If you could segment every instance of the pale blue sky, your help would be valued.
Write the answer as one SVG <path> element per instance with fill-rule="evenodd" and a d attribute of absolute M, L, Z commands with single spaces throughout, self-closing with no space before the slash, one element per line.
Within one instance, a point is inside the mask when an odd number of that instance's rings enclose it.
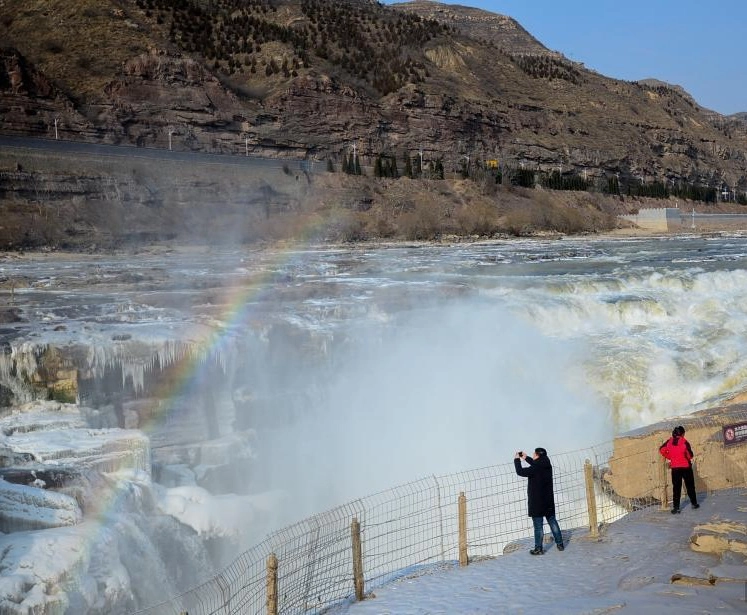
<path fill-rule="evenodd" d="M 627 80 L 636 80 L 651 77 L 682 86 L 703 106 L 727 115 L 738 112 L 747 112 L 747 0 L 591 0 L 465 0 L 445 3 L 469 6 L 511 16 L 544 45 L 607 76 Z"/>

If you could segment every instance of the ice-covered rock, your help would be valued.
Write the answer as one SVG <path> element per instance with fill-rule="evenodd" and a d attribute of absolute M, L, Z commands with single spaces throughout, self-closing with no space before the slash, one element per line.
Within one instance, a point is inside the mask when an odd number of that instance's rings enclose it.
<path fill-rule="evenodd" d="M 0 478 L 0 532 L 7 533 L 74 525 L 82 521 L 82 511 L 76 500 L 70 496 L 38 487 L 13 484 Z"/>
<path fill-rule="evenodd" d="M 80 572 L 87 568 L 86 538 L 90 530 L 79 525 L 74 527 L 58 528 L 41 531 L 32 531 L 0 536 L 0 568 L 3 572 L 0 578 L 0 613 L 11 615 L 26 615 L 34 613 L 61 615 L 66 612 L 69 602 L 67 594 L 63 588 L 67 579 L 78 577 Z"/>
<path fill-rule="evenodd" d="M 116 429 L 89 429 L 80 408 L 71 404 L 58 404 L 46 402 L 35 402 L 16 409 L 8 416 L 0 419 L 0 454 L 27 457 L 29 467 L 39 466 L 73 467 L 81 471 L 115 472 L 125 468 L 150 472 L 150 445 L 147 436 L 140 431 Z"/>
<path fill-rule="evenodd" d="M 75 428 L 85 428 L 87 424 L 80 407 L 73 404 L 67 404 L 51 401 L 35 401 L 15 406 L 9 410 L 7 415 L 0 420 L 0 434 L 7 437 L 20 434 L 49 430 L 61 430 Z"/>
<path fill-rule="evenodd" d="M 95 411 L 77 405 L 37 401 L 9 409 L 0 422 L 0 613 L 12 615 L 85 613 L 89 615 L 128 613 L 196 585 L 216 568 L 206 544 L 219 537 L 232 542 L 242 533 L 242 522 L 263 510 L 260 499 L 255 502 L 231 496 L 215 497 L 196 486 L 199 496 L 182 497 L 180 506 L 172 501 L 169 511 L 158 508 L 156 490 L 164 490 L 151 482 L 150 440 L 142 431 L 114 428 L 90 428 Z M 253 433 L 236 434 L 194 446 L 190 453 L 170 451 L 170 459 L 187 458 L 192 465 L 183 467 L 180 482 L 196 482 L 196 468 L 221 468 L 253 455 Z"/>
<path fill-rule="evenodd" d="M 183 591 L 201 581 L 213 568 L 202 543 L 194 532 L 170 517 L 161 515 L 149 517 L 124 513 L 106 516 L 105 522 L 88 521 L 73 527 L 0 535 L 0 612 L 4 615 L 26 615 L 33 613 L 59 615 L 68 614 L 107 615 L 132 612 L 141 606 L 158 602 L 164 597 Z"/>

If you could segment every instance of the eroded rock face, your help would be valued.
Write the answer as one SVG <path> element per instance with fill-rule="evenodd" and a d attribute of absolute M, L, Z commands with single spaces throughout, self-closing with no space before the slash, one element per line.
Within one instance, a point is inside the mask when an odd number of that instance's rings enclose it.
<path fill-rule="evenodd" d="M 0 49 L 0 57 L 3 63 L 5 73 L 4 78 L 0 78 L 0 87 L 7 88 L 14 94 L 23 94 L 41 98 L 49 98 L 54 97 L 56 93 L 52 85 L 46 77 L 33 69 L 18 51 L 11 48 Z"/>
<path fill-rule="evenodd" d="M 99 106 L 99 118 L 114 130 L 124 130 L 122 137 L 128 142 L 140 145 L 168 147 L 170 131 L 172 143 L 178 150 L 191 149 L 216 152 L 237 153 L 237 135 L 246 129 L 246 110 L 235 95 L 229 91 L 201 64 L 191 59 L 173 55 L 154 49 L 150 53 L 138 55 L 124 63 L 120 76 L 105 87 L 104 95 L 110 104 Z"/>
<path fill-rule="evenodd" d="M 14 48 L 0 48 L 0 110 L 3 133 L 10 134 L 44 136 L 48 138 L 65 137 L 74 134 L 84 139 L 97 138 L 97 131 L 87 119 L 76 109 L 72 100 L 59 91 L 45 75 L 41 73 Z M 55 119 L 58 127 L 55 135 Z"/>
<path fill-rule="evenodd" d="M 16 347 L 8 345 L 5 352 L 0 353 L 0 408 L 26 403 L 38 398 L 46 399 L 50 398 L 61 402 L 74 403 L 78 396 L 78 372 L 70 357 L 57 348 L 46 345 L 22 344 Z M 16 322 L 22 321 L 19 311 Z"/>
<path fill-rule="evenodd" d="M 462 155 L 548 172 L 560 166 L 598 179 L 608 172 L 647 181 L 700 176 L 706 184 L 715 168 L 729 185 L 744 184 L 746 122 L 737 117 L 724 118 L 705 111 L 673 89 L 610 81 L 577 67 L 583 74 L 584 87 L 558 79 L 547 82 L 523 74 L 507 54 L 486 51 L 460 39 L 431 45 L 422 52 L 439 76 L 433 83 L 409 84 L 385 96 L 339 74 L 332 76 L 317 66 L 285 79 L 255 77 L 232 84 L 218 80 L 209 61 L 154 49 L 125 60 L 103 88 L 78 100 L 60 92 L 16 50 L 6 48 L 0 78 L 0 105 L 5 133 L 124 144 L 189 151 L 295 158 L 320 157 L 339 163 L 348 143 L 357 142 L 365 165 L 371 165 L 380 153 L 402 154 L 424 146 L 428 161 L 442 160 L 447 167 L 456 169 Z M 456 20 L 470 30 L 484 26 L 499 31 L 501 40 L 511 39 L 514 33 L 532 49 L 526 54 L 555 57 L 509 18 L 458 7 Z M 450 8 L 438 8 L 440 19 L 449 21 Z M 415 13 L 419 3 L 407 3 Z"/>

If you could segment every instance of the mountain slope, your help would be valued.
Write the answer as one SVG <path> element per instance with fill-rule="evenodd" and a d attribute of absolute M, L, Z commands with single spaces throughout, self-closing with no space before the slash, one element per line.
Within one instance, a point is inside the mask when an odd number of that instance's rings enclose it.
<path fill-rule="evenodd" d="M 510 17 L 466 6 L 444 4 L 427 0 L 413 0 L 408 2 L 396 3 L 390 6 L 404 12 L 417 15 L 421 18 L 435 20 L 450 26 L 464 35 L 483 42 L 490 43 L 503 50 L 513 54 L 529 54 L 558 56 L 562 54 L 548 50 L 516 21 Z"/>
<path fill-rule="evenodd" d="M 218 152 L 326 158 L 339 162 L 352 148 L 370 164 L 378 154 L 413 155 L 422 150 L 425 161 L 441 160 L 447 169 L 458 169 L 464 160 L 498 160 L 505 167 L 573 171 L 601 180 L 616 174 L 623 181 L 683 181 L 747 190 L 747 126 L 738 116 L 724 117 L 702 108 L 685 93 L 657 83 L 632 83 L 606 78 L 545 48 L 512 19 L 471 8 L 421 1 L 387 7 L 363 0 L 98 0 L 6 0 L 0 8 L 0 38 L 9 45 L 2 53 L 7 74 L 0 78 L 1 132 L 52 136 L 55 117 L 62 137 L 163 147 Z M 41 79 L 50 83 L 45 94 L 36 85 Z"/>

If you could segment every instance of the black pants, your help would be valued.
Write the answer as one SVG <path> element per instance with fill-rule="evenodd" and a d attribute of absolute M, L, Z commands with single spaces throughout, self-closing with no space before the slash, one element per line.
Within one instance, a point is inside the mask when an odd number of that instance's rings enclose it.
<path fill-rule="evenodd" d="M 683 479 L 684 481 L 688 497 L 693 505 L 697 504 L 697 497 L 695 491 L 695 486 L 694 475 L 692 467 L 686 468 L 672 468 L 671 472 L 673 487 L 673 508 L 678 510 L 680 503 Z"/>

